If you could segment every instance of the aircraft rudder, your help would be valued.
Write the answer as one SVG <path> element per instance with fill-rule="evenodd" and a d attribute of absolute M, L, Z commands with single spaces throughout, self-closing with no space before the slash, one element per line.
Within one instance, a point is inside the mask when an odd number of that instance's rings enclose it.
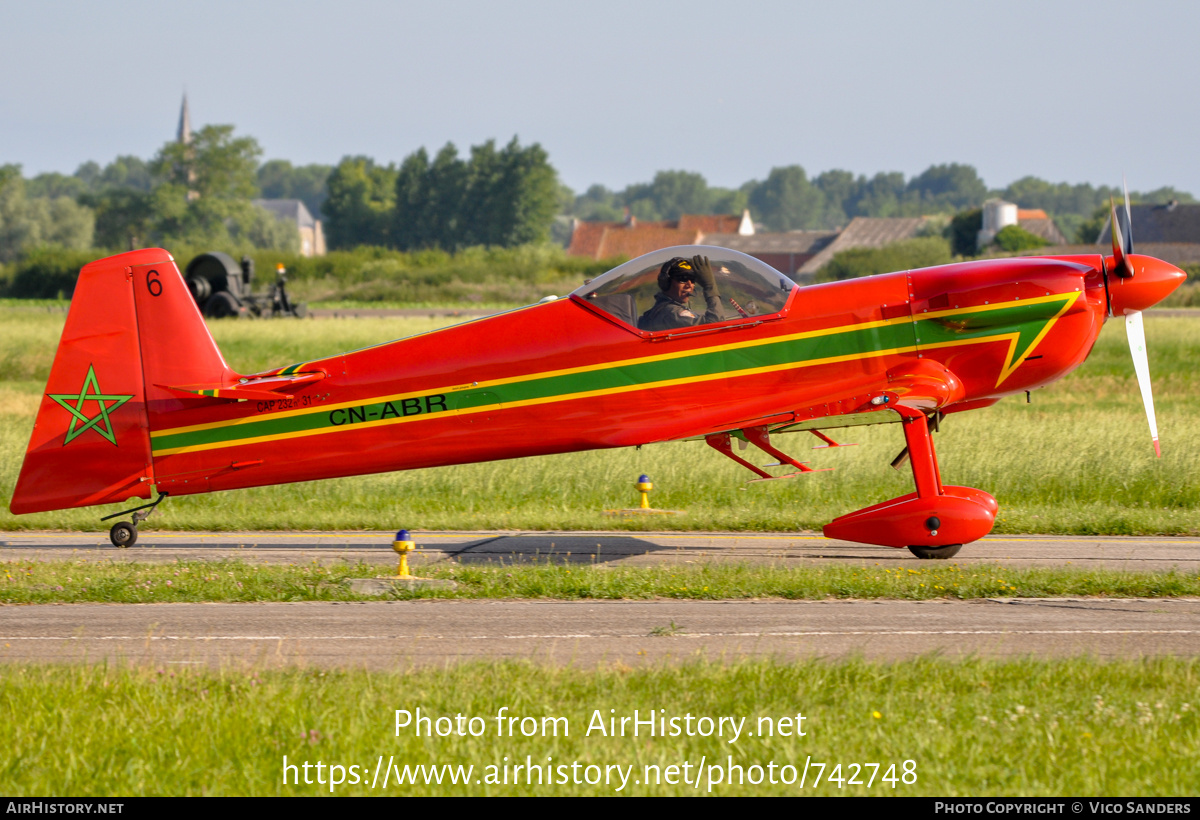
<path fill-rule="evenodd" d="M 168 253 L 165 257 L 140 259 L 130 265 L 137 319 L 138 333 L 148 401 L 152 408 L 169 409 L 175 405 L 173 395 L 163 388 L 170 386 L 222 383 L 233 374 L 223 358 L 178 268 Z"/>
<path fill-rule="evenodd" d="M 148 498 L 153 478 L 132 271 L 136 265 L 171 259 L 161 248 L 128 253 L 90 263 L 80 273 L 9 509 L 18 514 L 113 502 L 136 496 Z"/>

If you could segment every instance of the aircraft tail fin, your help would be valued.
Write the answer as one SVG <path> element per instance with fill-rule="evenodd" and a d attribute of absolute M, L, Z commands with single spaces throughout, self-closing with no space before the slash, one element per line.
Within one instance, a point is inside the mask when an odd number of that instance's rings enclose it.
<path fill-rule="evenodd" d="M 82 269 L 9 509 L 16 514 L 118 502 L 133 497 L 150 498 L 154 475 L 150 444 L 150 416 L 176 408 L 180 400 L 162 385 L 227 380 L 232 374 L 216 346 L 170 254 L 159 248 L 130 252 L 91 263 Z"/>

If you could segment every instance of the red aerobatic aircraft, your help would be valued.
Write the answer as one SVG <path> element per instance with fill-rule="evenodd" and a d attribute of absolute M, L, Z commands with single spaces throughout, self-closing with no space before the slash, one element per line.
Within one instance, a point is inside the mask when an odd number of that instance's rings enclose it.
<path fill-rule="evenodd" d="M 135 251 L 94 262 L 82 270 L 10 508 L 16 514 L 150 498 L 152 486 L 162 497 L 388 471 L 699 438 L 765 479 L 775 477 L 738 455 L 732 444 L 753 444 L 801 473 L 811 469 L 777 449 L 777 433 L 806 430 L 833 444 L 820 430 L 891 421 L 901 425 L 917 491 L 839 517 L 823 529 L 828 537 L 910 549 L 921 558 L 948 557 L 991 530 L 998 505 L 988 492 L 941 483 L 931 434 L 944 414 L 979 408 L 1059 379 L 1086 359 L 1107 316 L 1124 317 L 1157 450 L 1140 313 L 1174 291 L 1186 275 L 1166 262 L 1134 254 L 1115 219 L 1113 254 L 975 261 L 803 287 L 756 259 L 721 247 L 684 247 L 661 250 L 623 264 L 563 298 L 370 348 L 246 376 L 231 370 L 218 350 L 170 254 L 160 249 Z M 665 262 L 706 255 L 717 307 L 685 328 L 639 329 L 639 319 L 655 305 Z M 114 545 L 133 544 L 146 504 L 111 529 Z"/>

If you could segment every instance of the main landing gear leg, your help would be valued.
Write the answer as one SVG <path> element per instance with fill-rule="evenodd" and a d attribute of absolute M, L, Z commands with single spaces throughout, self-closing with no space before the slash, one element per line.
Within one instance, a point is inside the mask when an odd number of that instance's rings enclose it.
<path fill-rule="evenodd" d="M 156 500 L 151 503 L 103 517 L 102 521 L 132 513 L 130 522 L 121 521 L 114 524 L 110 530 L 110 540 L 113 545 L 119 548 L 127 548 L 136 543 L 138 535 L 138 525 L 140 521 L 144 521 L 169 494 L 163 491 Z"/>
<path fill-rule="evenodd" d="M 937 416 L 928 418 L 921 412 L 898 406 L 898 410 L 904 418 L 903 426 L 908 454 L 919 499 L 944 495 L 933 441 L 932 430 L 937 424 Z M 957 555 L 963 544 L 936 546 L 911 545 L 907 548 L 919 559 L 947 559 Z M 926 528 L 935 534 L 941 525 L 940 519 L 935 515 L 925 520 Z"/>
<path fill-rule="evenodd" d="M 827 537 L 882 546 L 907 547 L 916 557 L 924 559 L 943 559 L 953 557 L 964 544 L 981 538 L 991 530 L 997 509 L 995 498 L 975 488 L 942 485 L 931 433 L 937 427 L 939 416 L 928 417 L 921 411 L 900 405 L 893 408 L 902 418 L 906 447 L 892 465 L 899 467 L 907 456 L 913 473 L 916 491 L 839 517 L 823 528 Z"/>
<path fill-rule="evenodd" d="M 944 494 L 930 427 L 933 422 L 921 412 L 899 406 L 895 409 L 903 416 L 903 427 L 906 443 L 906 449 L 913 473 L 918 495 L 922 498 Z"/>

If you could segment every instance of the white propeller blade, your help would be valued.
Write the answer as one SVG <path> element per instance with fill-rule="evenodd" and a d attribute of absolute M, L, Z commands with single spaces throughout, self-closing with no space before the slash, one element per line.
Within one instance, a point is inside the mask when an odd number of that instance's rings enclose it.
<path fill-rule="evenodd" d="M 1126 330 L 1135 369 L 1157 457 L 1161 457 L 1161 452 L 1152 396 L 1142 312 L 1138 311 L 1126 314 Z"/>

